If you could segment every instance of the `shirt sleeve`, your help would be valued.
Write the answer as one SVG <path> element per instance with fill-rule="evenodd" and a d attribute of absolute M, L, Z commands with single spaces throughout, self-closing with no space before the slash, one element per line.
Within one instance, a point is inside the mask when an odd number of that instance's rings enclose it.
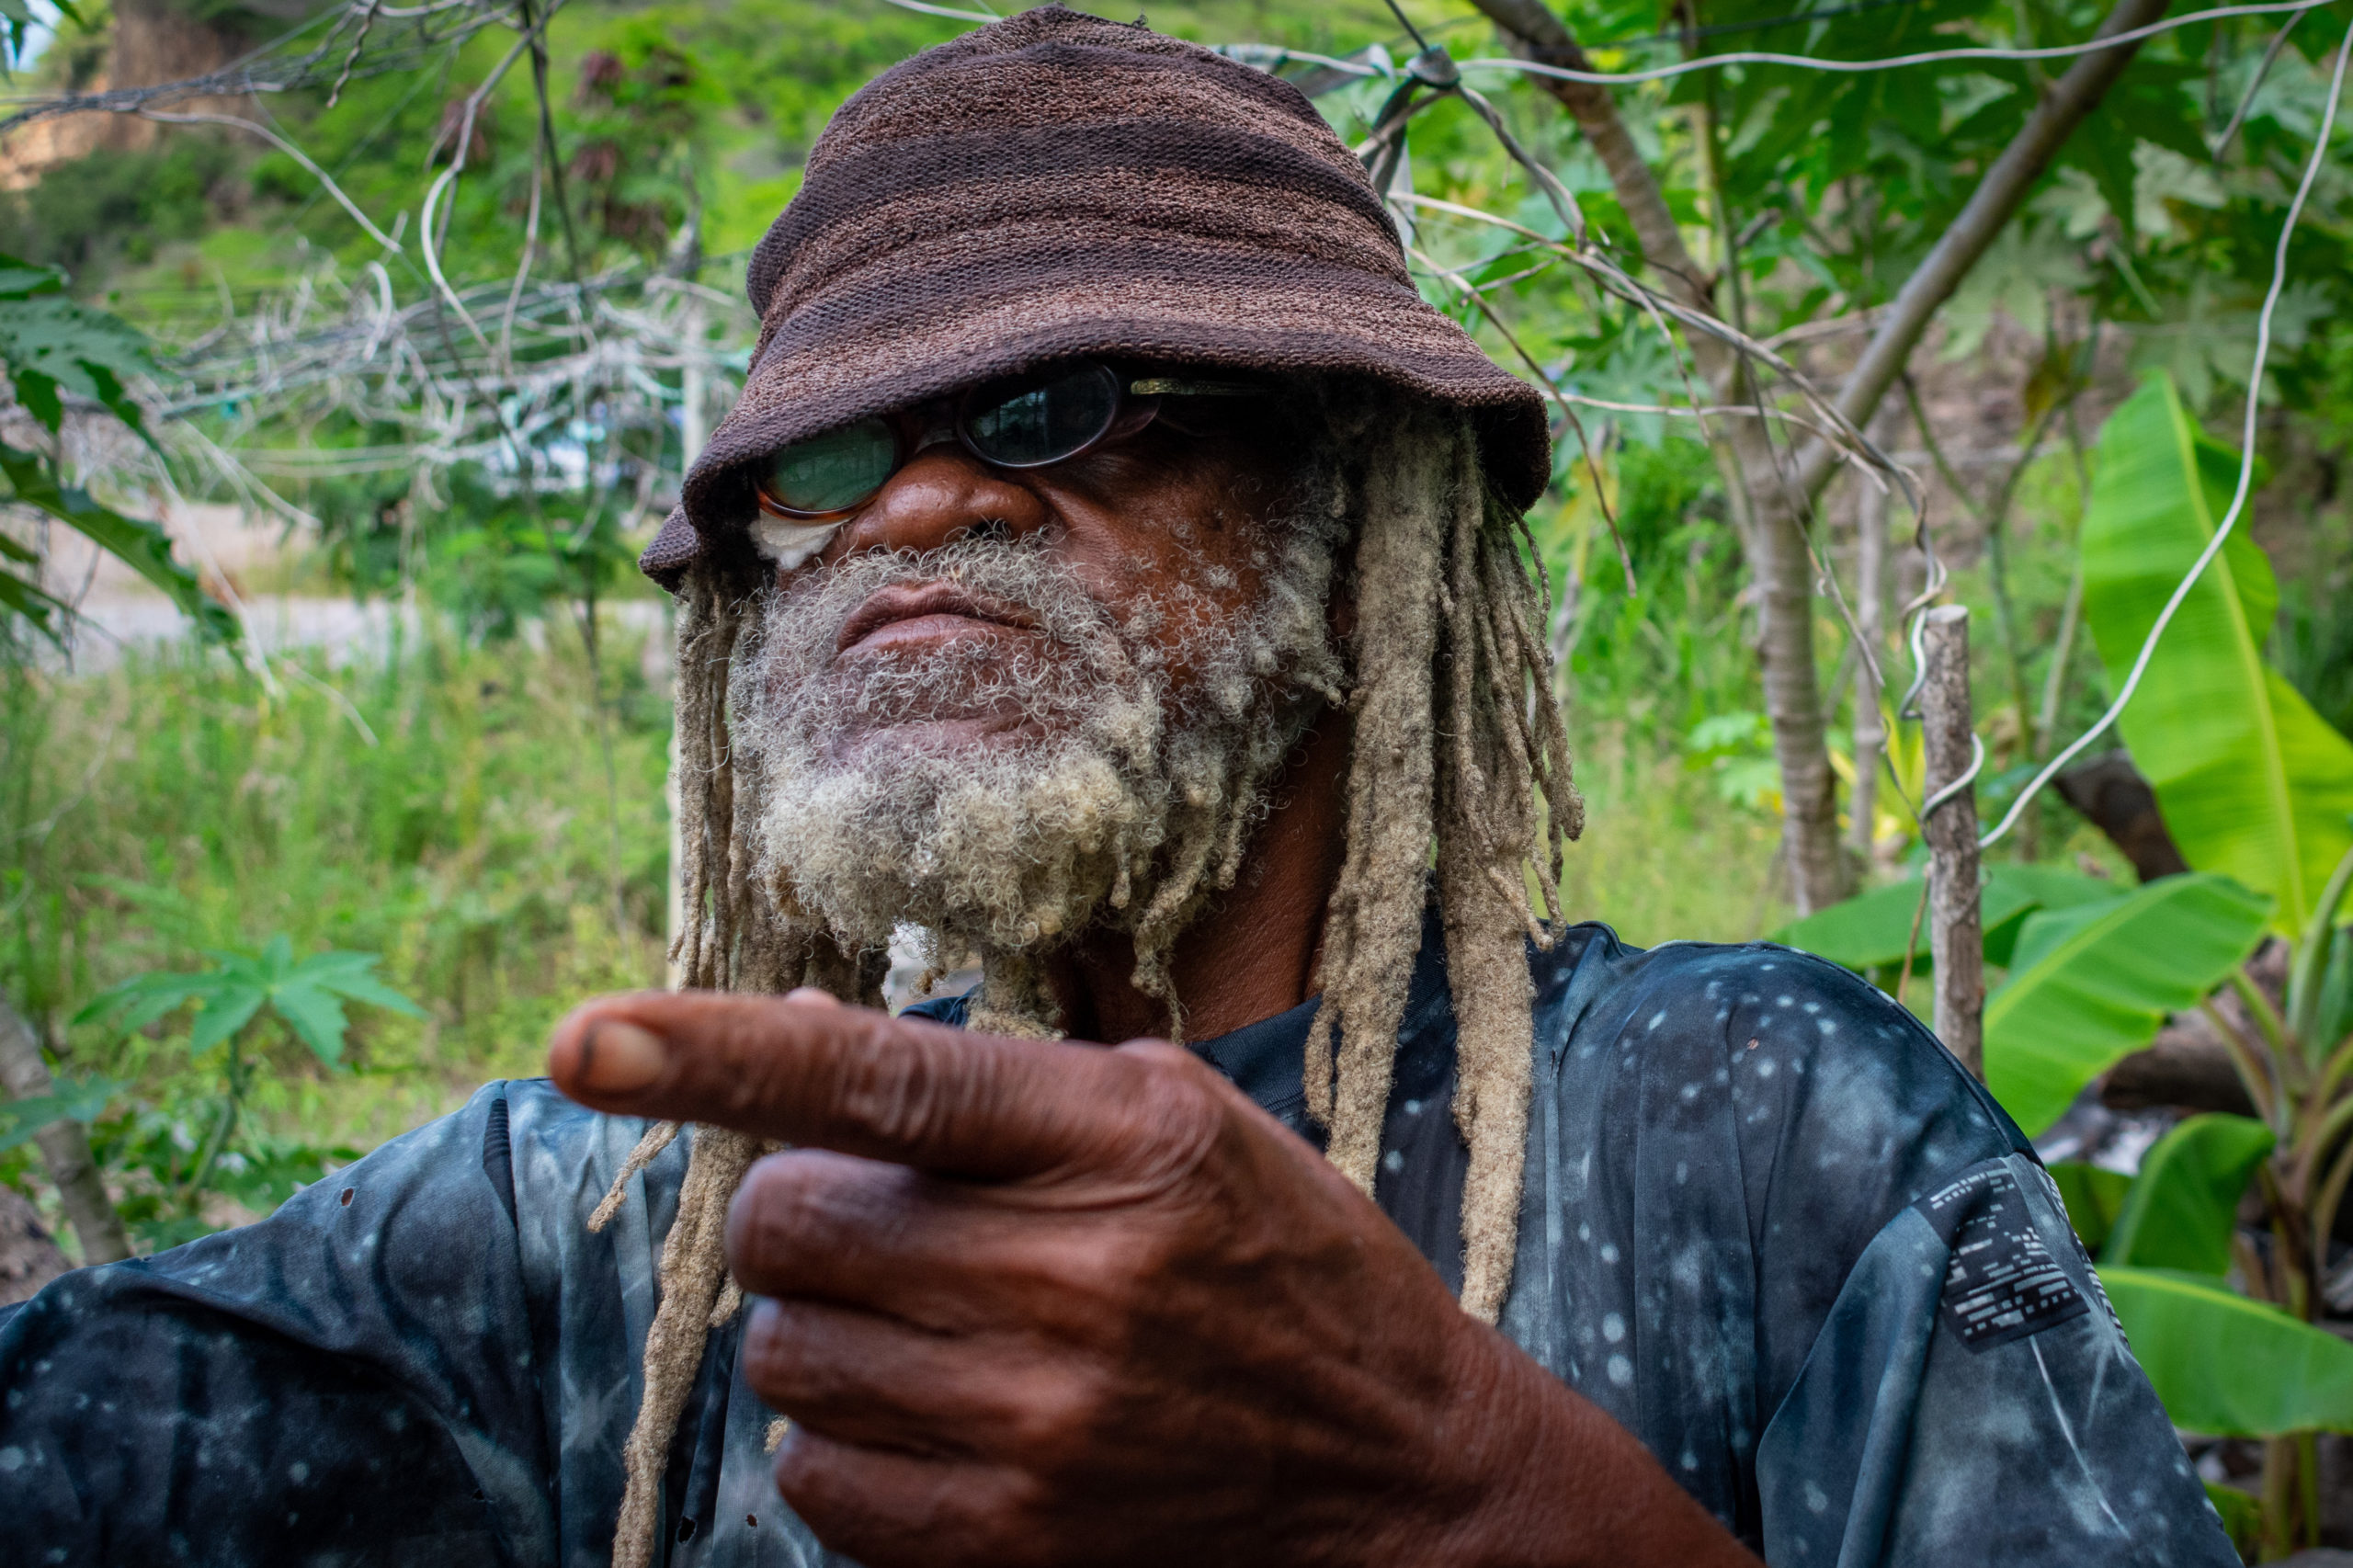
<path fill-rule="evenodd" d="M 144 1259 L 67 1274 L 0 1321 L 0 1490 L 7 1497 L 0 1564 L 367 1562 L 435 1565 L 545 1560 L 550 1466 L 529 1305 L 518 1263 L 504 1085 L 491 1085 L 462 1110 L 407 1135 L 299 1193 L 267 1220 Z"/>
<path fill-rule="evenodd" d="M 2130 1564 L 2231 1568 L 2239 1561 L 2125 1338 L 2043 1170 L 2029 1155 L 2015 1153 L 1982 1162 L 1903 1210 L 1879 1232 L 1850 1271 L 1799 1376 L 1762 1436 L 1757 1460 L 1765 1557 L 1778 1567 L 2094 1568 Z"/>

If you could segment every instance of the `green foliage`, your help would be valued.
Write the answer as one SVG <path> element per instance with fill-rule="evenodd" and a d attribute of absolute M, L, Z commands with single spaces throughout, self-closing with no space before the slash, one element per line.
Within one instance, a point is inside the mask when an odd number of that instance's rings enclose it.
<path fill-rule="evenodd" d="M 2097 1254 L 2104 1244 L 2124 1204 L 2133 1178 L 2123 1173 L 2080 1162 L 2052 1162 L 2047 1171 L 2059 1190 L 2071 1224 L 2087 1251 Z"/>
<path fill-rule="evenodd" d="M 2312 1430 L 2353 1431 L 2353 1344 L 2295 1318 L 2278 1307 L 2251 1300 L 2204 1276 L 2103 1264 L 2098 1276 L 2139 1360 L 2176 1426 L 2212 1436 L 2268 1437 Z"/>
<path fill-rule="evenodd" d="M 1925 883 L 1916 877 L 1864 892 L 1777 930 L 1771 938 L 1863 972 L 1897 970 L 1910 951 L 1916 974 L 1927 966 L 1926 934 L 1915 928 Z M 2055 867 L 2002 862 L 1991 867 L 1980 900 L 1987 962 L 2005 968 L 2013 961 L 2017 941 L 2030 915 L 2042 910 L 2063 910 L 2112 901 L 2120 895 L 2114 883 Z"/>
<path fill-rule="evenodd" d="M 125 391 L 129 379 L 154 369 L 146 335 L 112 314 L 85 307 L 63 297 L 64 273 L 0 254 L 0 366 L 5 366 L 17 399 L 37 421 L 54 435 L 62 420 L 61 389 L 100 403 L 132 428 L 143 432 L 143 415 Z"/>
<path fill-rule="evenodd" d="M 203 1207 L 225 1170 L 233 1191 L 251 1194 L 290 1167 L 319 1167 L 316 1152 L 278 1141 L 240 1139 L 257 1072 L 249 1031 L 259 1019 L 274 1019 L 332 1071 L 342 1065 L 347 1024 L 342 1004 L 352 1000 L 421 1019 L 423 1011 L 373 975 L 378 955 L 329 951 L 296 962 L 289 937 L 274 936 L 258 953 L 212 951 L 213 969 L 192 973 L 156 972 L 136 976 L 98 994 L 75 1016 L 74 1022 L 122 1032 L 149 1029 L 194 1002 L 198 1005 L 184 1051 L 198 1071 L 218 1076 L 219 1091 L 204 1098 L 210 1127 L 190 1142 L 186 1119 L 165 1124 L 167 1150 L 159 1171 L 152 1139 L 144 1160 L 132 1162 L 154 1181 L 131 1218 L 149 1241 L 169 1245 L 210 1227 Z"/>
<path fill-rule="evenodd" d="M 63 274 L 0 254 L 0 368 L 8 377 L 18 403 L 54 437 L 63 422 L 62 392 L 94 400 L 144 437 L 143 415 L 126 390 L 127 378 L 153 368 L 145 335 L 111 314 L 86 308 L 63 297 Z M 13 502 L 52 517 L 131 566 L 176 602 L 209 641 L 235 642 L 239 628 L 233 615 L 205 594 L 195 575 L 173 559 L 168 537 L 154 524 L 125 517 L 77 486 L 63 484 L 51 458 L 0 443 L 0 476 L 9 487 L 0 503 Z M 12 615 L 55 642 L 65 606 L 38 583 L 39 554 L 21 542 L 0 535 L 0 557 L 37 571 L 28 576 L 0 569 L 0 620 Z"/>
<path fill-rule="evenodd" d="M 2278 1142 L 2270 1129 L 2259 1121 L 2238 1116 L 2210 1114 L 2190 1117 L 2172 1129 L 2148 1151 L 2103 1244 L 2102 1264 L 2167 1269 L 2220 1277 L 2230 1269 L 2238 1204 L 2251 1176 Z"/>
<path fill-rule="evenodd" d="M 2330 728 L 2262 656 L 2279 596 L 2270 564 L 2241 526 L 2226 543 L 2178 610 L 2120 724 L 2138 767 L 2154 787 L 2169 829 L 2191 865 L 2230 876 L 2274 900 L 2278 930 L 2300 931 L 2330 869 L 2353 842 L 2353 743 Z M 2086 618 L 2104 661 L 2120 680 L 2166 599 L 2214 531 L 2236 483 L 2237 457 L 2200 433 L 2167 380 L 2156 378 L 2117 411 L 2101 435 L 2098 473 L 2083 532 Z"/>
<path fill-rule="evenodd" d="M 315 655 L 280 658 L 278 695 L 194 649 L 131 657 L 110 672 L 74 676 L 21 669 L 0 685 L 0 818 L 23 826 L 0 843 L 0 984 L 29 1017 L 66 1018 L 107 989 L 206 949 L 255 949 L 282 931 L 299 954 L 327 949 L 381 953 L 383 983 L 426 1007 L 426 1020 L 382 1011 L 355 1014 L 336 1074 L 292 1035 L 256 1030 L 252 1125 L 309 1147 L 364 1147 L 448 1108 L 488 1075 L 535 1074 L 546 1029 L 583 994 L 660 983 L 665 906 L 667 696 L 659 662 L 647 670 L 640 634 L 608 627 L 600 689 L 571 636 L 484 647 L 437 633 L 337 669 Z M 181 1126 L 200 1140 L 220 1074 L 196 1070 L 180 1042 L 90 1026 L 66 1030 L 65 1071 L 131 1085 L 92 1136 L 127 1160 L 165 1161 Z M 621 812 L 608 818 L 599 767 L 598 702 L 608 714 Z M 339 695 L 376 737 L 371 745 L 342 709 Z"/>
<path fill-rule="evenodd" d="M 272 937 L 258 954 L 212 951 L 215 968 L 194 973 L 156 972 L 134 977 L 101 993 L 75 1015 L 74 1023 L 108 1025 L 121 1030 L 143 1028 L 195 1001 L 199 1007 L 190 1028 L 188 1051 L 200 1053 L 230 1040 L 265 1011 L 285 1026 L 329 1068 L 341 1067 L 347 1023 L 342 1005 L 347 999 L 376 1006 L 413 1017 L 424 1018 L 424 1011 L 373 975 L 379 954 L 329 951 L 295 962 L 290 939 L 282 933 Z"/>
<path fill-rule="evenodd" d="M 97 1119 L 108 1103 L 125 1085 L 107 1079 L 93 1077 L 83 1080 L 56 1080 L 51 1093 L 0 1101 L 0 1153 L 19 1146 L 43 1128 L 65 1119 L 85 1123 Z"/>
<path fill-rule="evenodd" d="M 2033 914 L 2018 935 L 2011 980 L 1989 998 L 1984 1014 L 1986 1084 L 2021 1127 L 2039 1132 L 2063 1112 L 2086 1085 L 2124 1055 L 2147 1044 L 2168 1012 L 2193 1006 L 2239 966 L 2261 938 L 2272 903 L 2220 876 L 2195 874 L 2165 878 L 2110 901 Z"/>
<path fill-rule="evenodd" d="M 2243 1559 L 2254 1560 L 2259 1548 L 2260 1518 L 2259 1505 L 2248 1493 L 2237 1487 L 2208 1481 L 2204 1485 L 2210 1503 L 2216 1510 L 2225 1533 Z"/>
<path fill-rule="evenodd" d="M 23 191 L 0 193 L 0 249 L 78 270 L 149 265 L 172 247 L 194 241 L 243 203 L 237 169 L 241 151 L 215 138 L 182 136 L 152 149 L 100 152 L 74 160 Z"/>

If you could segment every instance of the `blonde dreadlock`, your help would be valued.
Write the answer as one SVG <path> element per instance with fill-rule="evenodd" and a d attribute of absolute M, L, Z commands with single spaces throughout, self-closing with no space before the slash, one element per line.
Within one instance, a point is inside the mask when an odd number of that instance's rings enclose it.
<path fill-rule="evenodd" d="M 1330 1161 L 1370 1195 L 1433 853 L 1458 1034 L 1454 1116 L 1471 1151 L 1462 1207 L 1463 1310 L 1493 1324 L 1511 1279 L 1530 1085 L 1532 1002 L 1523 942 L 1550 945 L 1564 846 L 1582 827 L 1544 635 L 1549 586 L 1523 564 L 1524 524 L 1489 493 L 1473 434 L 1461 414 L 1360 392 L 1325 391 L 1326 454 L 1365 452 L 1353 470 L 1309 491 L 1358 532 L 1349 707 L 1354 727 L 1344 864 L 1328 905 L 1322 950 L 1323 1000 L 1308 1041 L 1304 1078 L 1311 1114 L 1328 1128 Z M 689 570 L 680 593 L 678 708 L 683 906 L 688 912 L 672 955 L 688 986 L 774 993 L 810 983 L 867 1006 L 881 1006 L 881 954 L 844 952 L 829 931 L 752 875 L 747 834 L 739 831 L 727 719 L 729 670 L 758 585 L 750 570 L 705 558 Z M 615 1568 L 648 1568 L 656 1551 L 662 1474 L 710 1335 L 740 1310 L 740 1291 L 724 1271 L 726 1204 L 762 1145 L 747 1134 L 699 1127 L 661 1263 L 661 1299 L 645 1349 L 643 1399 L 625 1450 L 626 1489 L 613 1552 Z M 974 1028 L 1034 1037 L 1052 1036 L 1052 1004 L 1033 955 L 991 951 L 968 1021 Z M 1214 857 L 1163 887 L 1161 926 L 1177 926 L 1234 876 L 1247 823 L 1235 822 Z M 601 1230 L 634 1176 L 679 1134 L 675 1122 L 650 1127 L 589 1222 Z M 1154 971 L 1148 992 L 1165 992 L 1165 971 Z"/>
<path fill-rule="evenodd" d="M 1309 1038 L 1304 1076 L 1310 1113 L 1329 1128 L 1328 1158 L 1366 1193 L 1372 1193 L 1396 1042 L 1420 936 L 1423 896 L 1435 840 L 1438 888 L 1458 1031 L 1455 1117 L 1471 1151 L 1462 1209 L 1464 1310 L 1491 1324 L 1500 1313 L 1516 1242 L 1530 1076 L 1533 1006 L 1522 939 L 1549 946 L 1564 845 L 1582 829 L 1543 632 L 1547 591 L 1521 563 L 1518 522 L 1487 491 L 1473 436 L 1461 415 L 1416 409 L 1391 439 L 1374 442 L 1354 501 L 1361 524 L 1357 557 L 1352 760 L 1347 786 L 1347 832 L 1343 868 L 1327 909 L 1322 960 L 1323 1000 Z M 1532 865 L 1542 912 L 1530 907 L 1523 868 Z"/>

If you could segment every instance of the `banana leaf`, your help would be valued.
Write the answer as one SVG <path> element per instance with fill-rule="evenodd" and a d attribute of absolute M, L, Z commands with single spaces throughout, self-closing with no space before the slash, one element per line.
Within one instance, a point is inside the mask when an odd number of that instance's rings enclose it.
<path fill-rule="evenodd" d="M 2275 1307 L 2235 1294 L 2212 1278 L 2103 1264 L 2098 1275 L 2136 1357 L 2176 1426 L 2211 1436 L 2262 1437 L 2308 1430 L 2353 1431 L 2353 1346 Z"/>
<path fill-rule="evenodd" d="M 2087 1251 L 2096 1254 L 2102 1248 L 2126 1201 L 2133 1178 L 2126 1174 L 2082 1162 L 2052 1161 L 2046 1169 L 2060 1191 L 2071 1225 Z"/>
<path fill-rule="evenodd" d="M 1901 965 L 1908 945 L 1915 944 L 1915 972 L 1926 971 L 1929 936 L 1924 921 L 1915 937 L 1912 922 L 1919 907 L 1922 881 L 1916 877 L 1849 898 L 1779 929 L 1770 938 L 1862 972 Z M 2056 868 L 2003 863 L 1991 868 L 1980 901 L 1988 962 L 2007 966 L 2025 917 L 2039 909 L 2070 907 L 2114 899 L 2126 891 L 2103 880 Z"/>
<path fill-rule="evenodd" d="M 2040 912 L 2029 919 L 2018 941 L 2012 979 L 1991 997 L 1984 1012 L 1984 1062 L 1987 1085 L 2023 1129 L 2038 1133 L 2063 1113 L 2086 1084 L 2120 1058 L 2148 1044 L 2166 1014 L 2194 1006 L 2247 956 L 2263 934 L 2272 903 L 2220 876 L 2191 874 L 2161 879 L 2111 902 Z"/>
<path fill-rule="evenodd" d="M 2353 841 L 2353 744 L 2330 727 L 2261 656 L 2279 601 L 2270 562 L 2249 538 L 2243 518 L 2172 620 L 2120 722 L 2121 734 L 2154 791 L 2170 834 L 2194 869 L 2225 874 L 2275 900 L 2275 930 L 2299 936 L 2332 869 Z M 2085 618 L 2112 679 L 2120 683 L 2162 608 L 2224 516 L 2236 481 L 2237 455 L 2202 435 L 2167 379 L 2156 376 L 2116 411 L 2102 431 L 2097 472 L 2081 534 Z"/>
<path fill-rule="evenodd" d="M 2274 1132 L 2259 1120 L 2233 1115 L 2209 1114 L 2190 1117 L 2167 1132 L 2147 1152 L 2101 1251 L 2103 1263 L 2165 1268 L 2219 1277 L 2228 1271 L 2237 1208 L 2251 1175 L 2275 1144 Z"/>

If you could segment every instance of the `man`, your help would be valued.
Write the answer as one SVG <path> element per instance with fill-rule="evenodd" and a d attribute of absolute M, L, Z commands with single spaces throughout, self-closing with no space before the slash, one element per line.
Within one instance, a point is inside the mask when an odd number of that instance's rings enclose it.
<path fill-rule="evenodd" d="M 594 1002 L 558 1029 L 549 1086 L 509 1083 L 301 1194 L 268 1221 L 148 1260 L 69 1276 L 0 1324 L 0 1455 L 15 1561 L 1028 1563 L 2223 1563 L 2234 1561 L 2026 1141 L 1914 1020 L 1846 972 L 1780 949 L 1672 945 L 1645 954 L 1556 915 L 1558 850 L 1577 822 L 1532 585 L 1516 535 L 1549 472 L 1541 405 L 1414 295 L 1393 233 L 1355 161 L 1289 87 L 1186 44 L 1048 7 L 916 56 L 844 106 L 750 269 L 765 327 L 745 390 L 643 564 L 682 597 L 680 739 L 688 925 L 677 956 L 696 990 Z M 978 991 L 896 1021 L 873 1009 L 887 941 L 912 923 L 939 967 L 978 960 Z"/>

